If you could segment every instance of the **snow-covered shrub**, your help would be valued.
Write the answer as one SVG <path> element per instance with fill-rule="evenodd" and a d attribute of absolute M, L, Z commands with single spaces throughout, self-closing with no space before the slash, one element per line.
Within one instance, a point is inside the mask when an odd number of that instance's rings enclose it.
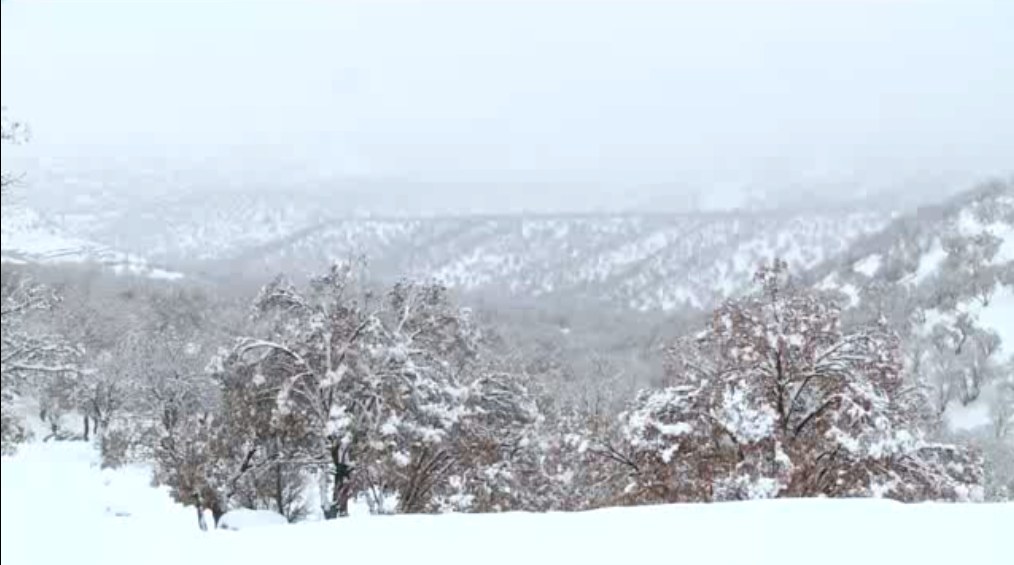
<path fill-rule="evenodd" d="M 908 389 L 901 367 L 898 337 L 881 323 L 844 334 L 839 305 L 823 296 L 796 287 L 789 279 L 786 264 L 778 262 L 761 270 L 757 278 L 761 291 L 753 296 L 728 302 L 714 313 L 712 325 L 699 335 L 681 341 L 671 349 L 667 389 L 644 394 L 623 419 L 626 439 L 636 452 L 631 465 L 636 469 L 630 491 L 631 500 L 677 502 L 789 497 L 887 497 L 907 501 L 934 499 L 971 500 L 982 498 L 982 469 L 980 459 L 958 448 L 927 442 L 917 429 L 922 405 Z"/>
<path fill-rule="evenodd" d="M 5 404 L 2 415 L 0 418 L 0 454 L 7 456 L 13 454 L 19 445 L 25 442 L 28 437 L 24 428 Z"/>
<path fill-rule="evenodd" d="M 625 489 L 628 485 L 630 476 L 636 473 L 635 453 L 631 446 L 624 441 L 615 415 L 594 414 L 573 409 L 569 409 L 557 414 L 550 412 L 552 418 L 545 441 L 544 470 L 548 479 L 554 510 L 582 511 L 625 503 Z"/>
<path fill-rule="evenodd" d="M 216 526 L 229 509 L 226 490 L 232 481 L 230 459 L 222 454 L 228 450 L 229 442 L 218 433 L 218 426 L 212 414 L 186 415 L 165 433 L 155 451 L 155 483 L 169 488 L 175 500 L 196 510 L 200 527 L 205 530 L 209 527 L 205 522 L 205 512 L 211 512 Z"/>
<path fill-rule="evenodd" d="M 539 496 L 543 494 L 538 485 L 543 475 L 540 465 L 540 440 L 544 422 L 528 380 L 511 372 L 490 370 L 469 383 L 466 404 L 466 413 L 452 441 L 455 462 L 448 479 L 435 489 L 434 510 L 462 512 L 498 512 L 522 510 L 534 511 L 543 507 L 548 503 Z"/>

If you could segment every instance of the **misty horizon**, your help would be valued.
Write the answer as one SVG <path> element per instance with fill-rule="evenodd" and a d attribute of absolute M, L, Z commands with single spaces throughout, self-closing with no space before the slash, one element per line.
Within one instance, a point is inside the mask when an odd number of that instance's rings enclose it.
<path fill-rule="evenodd" d="M 343 178 L 462 184 L 468 191 L 501 184 L 583 185 L 618 198 L 633 186 L 660 186 L 670 192 L 805 189 L 816 192 L 877 191 L 909 184 L 959 190 L 987 178 L 1009 175 L 1014 167 L 1014 59 L 997 55 L 1014 51 L 1007 23 L 1014 18 L 1014 6 L 1004 2 L 918 3 L 726 3 L 625 4 L 541 3 L 420 4 L 317 3 L 13 2 L 3 3 L 3 100 L 11 115 L 30 124 L 31 144 L 4 150 L 4 158 L 29 171 L 59 165 L 70 175 L 93 168 L 170 174 L 189 184 L 201 184 L 210 170 L 233 172 L 254 182 L 317 179 L 341 189 Z"/>

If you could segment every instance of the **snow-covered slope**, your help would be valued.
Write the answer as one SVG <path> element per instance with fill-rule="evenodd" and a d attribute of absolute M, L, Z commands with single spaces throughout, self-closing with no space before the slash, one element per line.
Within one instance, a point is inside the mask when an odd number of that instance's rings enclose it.
<path fill-rule="evenodd" d="M 105 267 L 118 274 L 127 274 L 165 280 L 179 280 L 182 274 L 154 266 L 137 254 L 127 253 L 90 240 L 72 235 L 52 221 L 45 218 L 35 210 L 14 204 L 5 204 L 2 213 L 2 226 L 0 234 L 3 261 L 9 263 L 29 263 L 52 264 L 92 263 Z"/>
<path fill-rule="evenodd" d="M 865 300 L 873 300 L 880 291 L 876 285 L 886 283 L 904 291 L 909 296 L 909 306 L 917 316 L 911 320 L 917 331 L 926 329 L 942 321 L 952 320 L 962 314 L 967 314 L 982 328 L 997 332 L 1004 341 L 1002 355 L 1014 356 L 1014 282 L 1011 278 L 1014 264 L 1014 184 L 998 184 L 965 195 L 942 205 L 899 220 L 882 232 L 861 240 L 840 258 L 816 271 L 822 288 L 845 288 L 858 307 Z M 984 236 L 996 239 L 998 245 L 994 255 L 981 262 L 994 271 L 998 282 L 985 301 L 970 286 L 972 256 L 954 258 L 948 263 L 947 241 L 958 237 L 972 239 Z"/>
<path fill-rule="evenodd" d="M 532 218 L 487 218 L 408 220 L 348 220 L 328 223 L 283 243 L 244 256 L 247 266 L 286 266 L 297 271 L 363 252 L 382 278 L 410 274 L 435 277 L 453 287 L 470 291 L 498 290 L 521 296 L 603 300 L 625 308 L 671 310 L 685 305 L 706 306 L 743 288 L 760 262 L 780 254 L 805 269 L 842 250 L 855 239 L 882 225 L 879 217 L 869 214 L 788 216 L 719 214 L 715 215 L 554 217 Z"/>
<path fill-rule="evenodd" d="M 3 565 L 159 565 L 241 563 L 249 565 L 322 562 L 439 565 L 506 565 L 529 564 L 564 565 L 668 565 L 679 563 L 718 565 L 848 565 L 871 563 L 1007 565 L 1010 559 L 1009 525 L 1014 522 L 1014 505 L 904 505 L 877 501 L 788 501 L 707 506 L 685 506 L 607 510 L 582 514 L 354 518 L 338 522 L 262 528 L 253 531 L 199 533 L 193 513 L 171 503 L 165 492 L 147 487 L 145 470 L 103 471 L 95 468 L 93 451 L 82 444 L 28 445 L 20 455 L 2 461 L 2 543 L 0 549 Z"/>
<path fill-rule="evenodd" d="M 241 272 L 263 278 L 283 271 L 300 274 L 317 272 L 333 261 L 360 255 L 368 257 L 372 274 L 384 280 L 405 276 L 433 277 L 464 291 L 604 302 L 622 308 L 671 310 L 687 305 L 705 307 L 743 288 L 760 262 L 777 255 L 788 259 L 797 269 L 809 268 L 845 250 L 852 242 L 883 227 L 889 219 L 886 214 L 868 211 L 847 211 L 672 214 L 430 217 L 426 218 L 365 218 L 329 216 L 330 207 L 320 198 L 220 193 L 200 196 L 172 195 L 126 205 L 128 209 L 99 212 L 86 203 L 49 219 L 62 230 L 188 272 L 232 277 Z"/>
<path fill-rule="evenodd" d="M 841 290 L 850 300 L 852 308 L 866 316 L 886 313 L 911 342 L 920 338 L 933 342 L 942 330 L 962 332 L 961 324 L 970 324 L 979 331 L 991 332 L 1001 339 L 992 361 L 1000 365 L 998 379 L 984 388 L 972 402 L 951 401 L 947 409 L 947 420 L 954 431 L 967 432 L 988 427 L 990 423 L 990 406 L 999 391 L 997 387 L 1014 367 L 1014 183 L 998 183 L 968 193 L 950 201 L 899 220 L 882 232 L 861 240 L 843 256 L 815 270 L 814 279 L 820 288 Z M 975 242 L 986 242 L 989 252 L 981 253 Z M 978 285 L 975 281 L 991 281 L 989 286 Z M 955 350 L 968 349 L 960 341 Z"/>

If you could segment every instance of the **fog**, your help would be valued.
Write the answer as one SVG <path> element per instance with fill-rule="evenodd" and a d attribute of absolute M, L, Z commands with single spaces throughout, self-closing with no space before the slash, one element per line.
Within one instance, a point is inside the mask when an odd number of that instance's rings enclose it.
<path fill-rule="evenodd" d="M 725 191 L 748 185 L 769 188 L 802 185 L 836 191 L 934 182 L 960 184 L 1011 171 L 1014 149 L 1014 4 L 1007 2 L 614 3 L 258 2 L 42 2 L 13 0 L 2 7 L 2 98 L 10 113 L 31 125 L 32 144 L 3 155 L 60 160 L 65 168 L 101 166 L 118 170 L 153 169 L 197 180 L 208 168 L 247 179 L 396 179 L 411 182 L 455 182 L 469 188 L 538 182 L 548 190 L 591 186 L 620 198 L 631 185 L 657 185 L 669 193 L 687 186 Z"/>

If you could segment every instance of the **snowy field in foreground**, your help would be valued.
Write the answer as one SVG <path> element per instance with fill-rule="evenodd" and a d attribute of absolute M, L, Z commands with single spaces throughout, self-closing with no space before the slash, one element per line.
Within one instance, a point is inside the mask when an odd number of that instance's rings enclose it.
<path fill-rule="evenodd" d="M 608 510 L 576 515 L 529 515 L 355 518 L 336 523 L 273 527 L 252 531 L 199 533 L 193 512 L 173 505 L 163 491 L 150 488 L 145 469 L 104 472 L 94 467 L 95 454 L 85 445 L 34 445 L 2 463 L 2 565 L 188 565 L 316 563 L 474 565 L 846 565 L 1008 564 L 1014 562 L 1014 506 L 908 506 L 876 501 L 804 501 Z"/>

